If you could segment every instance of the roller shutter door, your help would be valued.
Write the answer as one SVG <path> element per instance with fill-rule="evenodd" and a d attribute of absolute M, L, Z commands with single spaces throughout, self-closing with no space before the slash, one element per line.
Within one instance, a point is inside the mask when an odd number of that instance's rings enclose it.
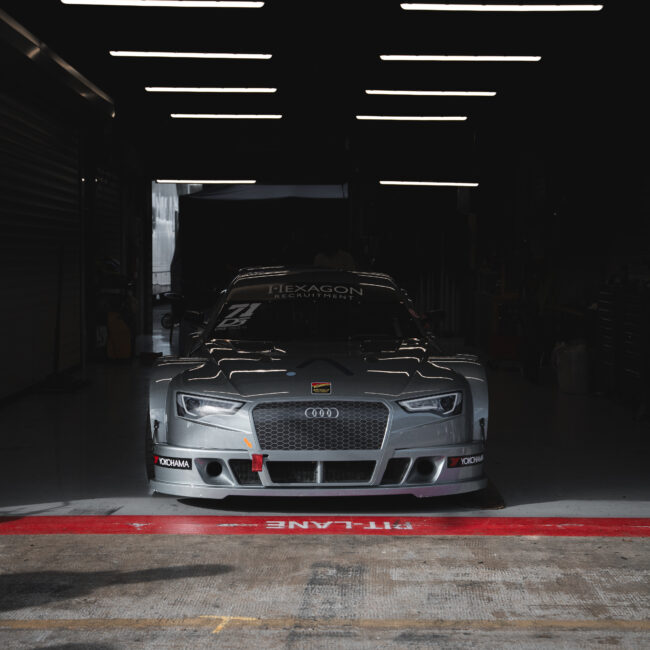
<path fill-rule="evenodd" d="M 55 371 L 69 369 L 80 362 L 81 340 L 80 314 L 81 300 L 81 223 L 79 173 L 79 139 L 75 132 L 41 110 L 9 96 L 0 94 L 0 231 L 0 281 L 2 285 L 3 317 L 0 321 L 0 347 L 1 351 L 0 396 L 6 396 L 39 382 Z"/>

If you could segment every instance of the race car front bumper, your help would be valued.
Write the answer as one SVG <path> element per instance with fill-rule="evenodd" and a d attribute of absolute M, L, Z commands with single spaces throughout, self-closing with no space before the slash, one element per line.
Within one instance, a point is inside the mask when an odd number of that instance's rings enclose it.
<path fill-rule="evenodd" d="M 252 471 L 252 460 L 249 454 L 241 451 L 196 449 L 160 444 L 154 446 L 155 477 L 149 486 L 157 492 L 179 496 L 219 499 L 232 495 L 267 496 L 362 496 L 382 494 L 410 494 L 419 497 L 441 496 L 475 491 L 486 487 L 487 480 L 484 474 L 484 442 L 456 445 L 387 450 L 305 451 L 271 451 L 264 454 L 261 471 Z"/>

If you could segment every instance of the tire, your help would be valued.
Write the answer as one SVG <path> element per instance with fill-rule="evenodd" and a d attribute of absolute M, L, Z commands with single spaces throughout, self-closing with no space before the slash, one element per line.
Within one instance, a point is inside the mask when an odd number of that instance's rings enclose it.
<path fill-rule="evenodd" d="M 154 447 L 151 429 L 150 415 L 148 413 L 146 425 L 144 445 L 145 461 L 145 466 L 147 481 L 155 479 L 154 461 L 153 457 L 154 453 Z"/>
<path fill-rule="evenodd" d="M 173 318 L 173 314 L 170 312 L 166 312 L 161 318 L 161 326 L 165 329 L 171 329 L 173 326 L 174 322 Z"/>

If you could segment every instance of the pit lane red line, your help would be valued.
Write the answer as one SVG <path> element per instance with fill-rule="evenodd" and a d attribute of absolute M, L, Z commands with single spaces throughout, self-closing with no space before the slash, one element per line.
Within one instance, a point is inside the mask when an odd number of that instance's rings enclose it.
<path fill-rule="evenodd" d="M 493 536 L 650 537 L 650 518 L 565 518 L 543 517 L 504 517 L 340 516 L 332 515 L 250 516 L 139 516 L 112 515 L 108 516 L 44 516 L 0 517 L 0 535 L 105 534 L 242 535 L 330 535 L 469 536 Z"/>

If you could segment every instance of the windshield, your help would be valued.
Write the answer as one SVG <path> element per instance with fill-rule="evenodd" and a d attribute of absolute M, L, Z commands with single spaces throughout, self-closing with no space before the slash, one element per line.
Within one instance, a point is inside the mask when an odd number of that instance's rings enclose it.
<path fill-rule="evenodd" d="M 243 340 L 297 340 L 352 340 L 417 338 L 421 336 L 420 330 L 403 303 L 395 301 L 363 301 L 357 300 L 325 301 L 321 299 L 276 300 L 260 302 L 227 302 L 218 315 L 212 334 L 215 338 Z"/>

